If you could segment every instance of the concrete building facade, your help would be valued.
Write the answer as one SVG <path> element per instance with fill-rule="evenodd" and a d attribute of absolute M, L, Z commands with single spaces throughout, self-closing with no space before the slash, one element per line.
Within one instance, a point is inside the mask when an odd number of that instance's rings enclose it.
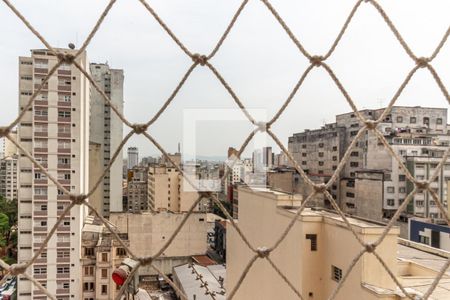
<path fill-rule="evenodd" d="M 271 259 L 301 294 L 303 299 L 325 299 L 329 297 L 353 259 L 360 251 L 361 247 L 351 232 L 347 229 L 338 215 L 323 211 L 315 211 L 307 209 L 298 218 L 291 231 L 277 249 L 270 254 Z M 239 191 L 239 226 L 254 247 L 272 246 L 294 216 L 301 202 L 284 193 L 267 190 L 256 191 L 241 187 Z M 372 254 L 364 254 L 355 266 L 335 299 L 399 299 L 395 293 L 395 284 Z M 263 259 L 255 262 L 235 295 L 235 299 L 297 299 L 298 297 L 287 285 L 267 261 Z M 234 229 L 230 227 L 227 231 L 227 290 L 233 289 L 248 262 L 254 254 L 244 243 Z M 376 251 L 396 275 L 397 269 L 396 252 L 398 228 L 392 228 Z M 382 234 L 384 227 L 379 225 L 349 218 L 350 224 L 364 242 L 373 242 Z"/>
<path fill-rule="evenodd" d="M 0 159 L 0 196 L 3 197 L 7 200 L 11 201 L 15 199 L 17 200 L 18 194 L 18 158 L 17 154 L 12 156 L 8 156 Z"/>
<path fill-rule="evenodd" d="M 331 191 L 345 213 L 355 214 L 377 220 L 390 218 L 399 207 L 413 187 L 399 167 L 398 163 L 385 148 L 373 132 L 366 132 L 350 151 L 349 159 Z M 378 126 L 393 149 L 402 159 L 404 164 L 408 164 L 408 169 L 420 180 L 429 179 L 432 173 L 426 170 L 433 170 L 441 158 L 445 149 L 450 143 L 450 138 L 447 128 L 447 108 L 403 107 L 392 107 L 392 110 Z M 362 124 L 353 112 L 336 116 L 336 123 L 326 126 L 322 129 L 295 134 L 289 138 L 289 148 L 298 164 L 311 175 L 311 171 L 323 174 L 327 171 L 332 172 L 336 169 L 338 163 L 360 129 Z M 425 195 L 419 193 L 414 199 L 406 214 L 412 214 L 423 217 L 442 218 L 435 204 Z M 447 181 L 446 172 L 450 167 L 444 166 L 444 170 L 436 182 L 431 185 L 441 197 L 443 203 L 447 206 Z M 331 150 L 337 150 L 334 156 L 327 148 L 322 152 L 316 150 L 314 143 L 306 138 L 312 132 L 317 139 L 318 146 L 332 142 Z M 384 110 L 385 109 L 365 110 L 359 111 L 365 118 L 378 120 Z M 379 204 L 373 195 L 381 195 L 382 199 L 381 210 L 373 211 Z M 324 177 L 324 181 L 328 181 L 329 177 Z M 316 155 L 320 161 L 315 162 Z M 326 169 L 317 169 L 321 166 Z M 339 128 L 339 133 L 334 132 Z M 331 169 L 326 167 L 331 165 Z M 430 165 L 427 169 L 426 164 Z"/>
<path fill-rule="evenodd" d="M 143 167 L 136 166 L 128 171 L 129 176 L 127 186 L 127 193 L 128 207 L 126 211 L 136 213 L 148 211 L 150 208 L 148 198 L 148 167 Z"/>
<path fill-rule="evenodd" d="M 81 251 L 82 277 L 82 299 L 87 300 L 100 299 L 98 300 L 115 299 L 119 288 L 112 279 L 112 273 L 122 262 L 128 256 L 126 251 L 120 243 L 113 237 L 111 233 L 99 219 L 89 215 L 85 220 L 82 232 L 82 247 Z M 129 245 L 126 234 L 119 233 L 115 230 L 128 247 Z M 115 224 L 109 224 L 112 228 L 116 229 Z"/>
<path fill-rule="evenodd" d="M 110 222 L 115 225 L 120 233 L 127 235 L 131 251 L 138 256 L 144 256 L 155 255 L 163 246 L 186 215 L 182 213 L 172 213 L 163 211 L 158 213 L 145 212 L 140 214 L 114 213 L 110 214 Z M 194 255 L 204 255 L 207 250 L 207 234 L 208 226 L 206 213 L 194 212 L 189 217 L 177 236 L 170 245 L 154 263 L 161 270 L 166 274 L 172 274 L 172 267 L 191 262 Z M 139 276 L 153 276 L 157 275 L 156 271 L 149 266 L 142 266 L 139 270 Z"/>
<path fill-rule="evenodd" d="M 155 212 L 160 211 L 183 212 L 187 212 L 199 196 L 198 192 L 192 191 L 189 189 L 185 189 L 185 184 L 188 184 L 183 178 L 182 174 L 175 168 L 167 165 L 156 165 L 148 167 L 148 197 L 150 210 Z M 205 209 L 204 204 L 201 200 L 195 211 L 204 211 Z"/>
<path fill-rule="evenodd" d="M 86 194 L 88 190 L 89 171 L 88 167 L 89 127 L 89 101 L 90 83 L 75 66 L 62 64 L 43 87 L 30 110 L 26 112 L 18 127 L 18 138 L 23 147 L 33 155 L 35 159 L 69 191 L 76 194 Z M 18 263 L 27 262 L 42 244 L 64 209 L 70 204 L 69 196 L 63 193 L 21 152 L 19 159 L 18 224 L 19 231 L 18 240 Z M 86 210 L 83 206 L 75 206 L 70 211 L 47 244 L 44 252 L 28 271 L 35 278 L 52 294 L 58 299 L 81 299 L 81 231 Z M 42 84 L 42 80 L 48 72 L 58 61 L 57 57 L 47 50 L 31 50 L 31 57 L 19 57 L 19 109 L 22 110 L 35 90 Z M 18 279 L 18 299 L 47 299 L 41 291 L 37 290 L 31 282 L 23 278 Z M 81 53 L 77 58 L 77 62 L 87 71 L 89 66 L 85 52 Z M 75 50 L 58 49 L 58 50 L 75 54 Z"/>
<path fill-rule="evenodd" d="M 137 147 L 129 147 L 127 151 L 128 158 L 127 161 L 127 167 L 128 169 L 132 169 L 133 167 L 138 166 L 139 162 L 139 152 Z"/>
<path fill-rule="evenodd" d="M 104 170 L 110 162 L 112 157 L 122 141 L 123 133 L 123 123 L 103 97 L 96 89 L 92 88 L 90 99 L 90 141 L 101 145 L 101 170 Z M 122 164 L 120 159 L 114 161 L 109 170 L 105 175 L 101 185 L 97 188 L 102 191 L 89 199 L 105 217 L 108 217 L 110 211 L 117 212 L 123 211 L 122 202 Z M 90 69 L 91 75 L 95 82 L 110 99 L 113 106 L 121 113 L 123 113 L 123 87 L 124 77 L 123 70 L 113 69 L 106 64 L 90 63 Z M 122 150 L 117 157 L 122 157 Z"/>

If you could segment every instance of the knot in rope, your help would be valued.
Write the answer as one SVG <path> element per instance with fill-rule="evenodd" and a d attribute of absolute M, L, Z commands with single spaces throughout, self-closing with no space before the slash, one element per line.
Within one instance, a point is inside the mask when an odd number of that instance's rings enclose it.
<path fill-rule="evenodd" d="M 10 131 L 11 130 L 7 127 L 0 127 L 0 137 L 4 137 L 8 135 Z"/>
<path fill-rule="evenodd" d="M 425 190 L 428 189 L 429 185 L 429 182 L 427 181 L 416 181 L 415 184 L 417 188 L 421 190 Z"/>
<path fill-rule="evenodd" d="M 311 64 L 312 64 L 317 67 L 321 65 L 323 60 L 324 60 L 323 56 L 319 56 L 315 55 L 316 56 L 311 56 L 310 59 Z"/>
<path fill-rule="evenodd" d="M 367 120 L 366 119 L 365 124 L 367 128 L 372 130 L 375 129 L 378 124 L 377 121 L 373 120 Z"/>
<path fill-rule="evenodd" d="M 203 66 L 207 63 L 207 59 L 208 59 L 205 55 L 201 55 L 197 53 L 192 55 L 192 60 L 197 63 L 201 65 L 202 66 Z"/>
<path fill-rule="evenodd" d="M 88 197 L 86 195 L 82 194 L 77 195 L 73 194 L 70 194 L 69 196 L 71 201 L 75 203 L 76 205 L 80 205 L 83 204 L 84 200 Z"/>
<path fill-rule="evenodd" d="M 369 253 L 375 252 L 374 251 L 376 247 L 373 243 L 366 243 L 365 246 L 366 251 Z"/>
<path fill-rule="evenodd" d="M 145 124 L 133 124 L 132 127 L 135 133 L 137 134 L 141 134 L 145 132 L 147 130 L 148 126 Z"/>
<path fill-rule="evenodd" d="M 68 64 L 72 64 L 75 58 L 76 57 L 72 54 L 68 53 L 58 53 L 57 56 L 60 61 L 65 63 Z"/>
<path fill-rule="evenodd" d="M 269 128 L 269 124 L 265 122 L 257 122 L 254 124 L 258 127 L 258 131 L 263 132 L 264 132 Z"/>
<path fill-rule="evenodd" d="M 151 264 L 153 260 L 153 257 L 149 256 L 150 257 L 143 257 L 138 259 L 138 261 L 139 261 L 141 265 L 145 266 Z"/>
<path fill-rule="evenodd" d="M 416 64 L 421 68 L 425 68 L 428 64 L 430 61 L 430 59 L 425 57 L 421 57 L 416 59 Z"/>
<path fill-rule="evenodd" d="M 270 250 L 266 247 L 260 247 L 256 249 L 257 255 L 258 253 L 259 258 L 265 258 L 269 256 L 270 252 Z"/>
<path fill-rule="evenodd" d="M 9 269 L 10 274 L 14 276 L 25 273 L 26 269 L 27 269 L 27 265 L 24 263 L 20 263 L 22 264 L 12 264 Z"/>
<path fill-rule="evenodd" d="M 327 188 L 325 183 L 320 183 L 322 184 L 314 184 L 314 189 L 316 193 L 321 193 L 325 192 L 326 188 Z"/>

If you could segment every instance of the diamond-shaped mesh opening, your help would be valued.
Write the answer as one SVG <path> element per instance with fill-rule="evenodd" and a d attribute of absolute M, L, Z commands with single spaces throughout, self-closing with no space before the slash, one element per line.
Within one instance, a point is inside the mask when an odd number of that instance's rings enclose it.
<path fill-rule="evenodd" d="M 138 265 L 132 272 L 137 272 L 140 266 L 149 265 L 162 275 L 169 284 L 180 294 L 183 299 L 188 299 L 176 286 L 173 282 L 152 264 L 153 260 L 161 255 L 170 245 L 200 200 L 204 197 L 210 198 L 223 212 L 246 245 L 254 254 L 246 266 L 235 287 L 228 287 L 228 299 L 233 298 L 255 261 L 259 259 L 266 259 L 273 268 L 299 298 L 303 299 L 300 293 L 290 281 L 270 258 L 270 253 L 280 245 L 292 228 L 297 218 L 311 199 L 318 194 L 323 194 L 330 202 L 361 246 L 361 250 L 354 258 L 345 271 L 342 279 L 328 299 L 334 299 L 359 259 L 366 253 L 374 254 L 395 283 L 408 298 L 414 299 L 405 289 L 377 253 L 377 247 L 384 239 L 398 217 L 418 191 L 429 192 L 444 217 L 449 223 L 449 218 L 438 195 L 429 185 L 438 174 L 448 156 L 450 149 L 447 149 L 441 161 L 429 181 L 423 182 L 414 178 L 377 127 L 378 123 L 389 113 L 404 89 L 419 68 L 424 68 L 429 71 L 445 98 L 450 104 L 450 96 L 446 87 L 431 63 L 444 45 L 450 33 L 450 27 L 446 32 L 430 57 L 419 57 L 413 52 L 381 6 L 374 0 L 360 0 L 355 3 L 334 41 L 327 52 L 319 55 L 310 53 L 292 31 L 268 0 L 261 1 L 288 36 L 301 55 L 311 62 L 290 95 L 270 121 L 266 123 L 261 123 L 253 118 L 231 86 L 210 61 L 216 55 L 249 1 L 243 1 L 232 18 L 227 28 L 209 54 L 198 54 L 188 49 L 163 20 L 146 0 L 139 0 L 149 15 L 157 21 L 161 27 L 184 53 L 192 60 L 192 64 L 159 111 L 144 124 L 134 124 L 128 120 L 116 109 L 107 96 L 77 60 L 78 56 L 86 49 L 116 1 L 111 0 L 106 7 L 84 43 L 75 55 L 60 52 L 54 49 L 14 6 L 9 0 L 2 0 L 10 9 L 43 44 L 52 53 L 58 57 L 58 63 L 49 71 L 40 88 L 36 90 L 30 98 L 28 103 L 14 121 L 5 127 L 0 127 L 0 137 L 5 137 L 17 146 L 22 153 L 64 193 L 70 197 L 71 205 L 66 208 L 48 234 L 41 247 L 28 262 L 10 266 L 0 259 L 0 266 L 9 273 L 27 278 L 41 291 L 51 299 L 56 299 L 37 280 L 27 273 L 27 269 L 35 263 L 59 225 L 73 206 L 85 205 L 97 215 L 115 238 L 126 250 L 129 256 L 137 261 Z M 177 228 L 159 251 L 154 256 L 136 257 L 111 226 L 92 205 L 85 201 L 99 186 L 104 176 L 118 156 L 125 144 L 132 135 L 139 134 L 145 136 L 184 176 L 184 172 L 172 160 L 166 151 L 147 130 L 164 112 L 171 103 L 194 69 L 203 67 L 210 70 L 214 76 L 229 94 L 251 123 L 255 125 L 254 129 L 243 142 L 239 150 L 240 155 L 258 131 L 265 132 L 270 136 L 286 155 L 307 184 L 311 187 L 313 192 L 305 199 L 295 216 L 276 241 L 269 247 L 261 245 L 252 245 L 214 193 L 199 192 L 199 196 Z M 84 74 L 91 84 L 103 97 L 126 126 L 131 129 L 115 152 L 103 174 L 89 192 L 85 195 L 73 195 L 63 186 L 16 140 L 10 135 L 10 131 L 19 123 L 45 84 L 62 63 L 72 64 Z M 328 74 L 359 120 L 363 125 L 347 150 L 330 180 L 324 184 L 316 184 L 311 181 L 271 129 L 271 125 L 275 123 L 286 109 L 310 71 L 316 67 L 321 68 Z M 408 57 L 415 63 L 390 101 L 387 107 L 378 120 L 367 120 L 358 110 L 352 98 L 326 61 L 332 55 L 357 11 L 363 5 L 370 5 L 380 16 L 401 46 Z M 351 149 L 367 130 L 372 131 L 379 139 L 391 156 L 396 159 L 407 179 L 414 183 L 415 187 L 402 203 L 378 240 L 371 244 L 367 244 L 362 241 L 327 189 L 334 183 L 350 156 Z M 425 299 L 430 296 L 450 264 L 449 258 L 423 297 Z M 133 276 L 131 274 L 118 293 L 117 300 L 124 294 L 125 288 Z M 185 177 L 191 186 L 195 189 L 195 184 Z M 229 169 L 227 169 L 221 180 L 227 177 Z"/>

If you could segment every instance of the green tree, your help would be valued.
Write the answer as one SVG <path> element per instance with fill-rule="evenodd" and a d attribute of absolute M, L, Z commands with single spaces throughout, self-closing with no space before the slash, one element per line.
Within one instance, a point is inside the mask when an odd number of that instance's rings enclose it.
<path fill-rule="evenodd" d="M 0 196 L 0 257 L 5 255 L 12 261 L 16 261 L 17 251 L 17 221 L 18 217 L 17 204 L 17 200 L 10 201 Z"/>
<path fill-rule="evenodd" d="M 7 246 L 9 241 L 10 231 L 11 228 L 9 223 L 9 219 L 7 215 L 3 213 L 0 213 L 0 247 L 3 248 Z"/>

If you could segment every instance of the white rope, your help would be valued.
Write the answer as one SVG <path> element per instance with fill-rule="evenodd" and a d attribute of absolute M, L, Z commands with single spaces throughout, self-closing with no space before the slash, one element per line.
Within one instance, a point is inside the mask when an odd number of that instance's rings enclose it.
<path fill-rule="evenodd" d="M 238 20 L 248 1 L 242 1 L 224 32 L 209 55 L 201 55 L 189 50 L 145 0 L 139 0 L 143 6 L 187 56 L 194 61 L 164 104 L 148 122 L 143 124 L 134 124 L 127 120 L 87 71 L 77 61 L 78 56 L 86 49 L 117 0 L 110 0 L 80 49 L 73 55 L 56 51 L 9 0 L 2 0 L 6 5 L 43 44 L 49 51 L 58 56 L 58 63 L 51 69 L 41 85 L 33 94 L 26 105 L 14 121 L 5 127 L 0 127 L 0 137 L 5 137 L 15 144 L 30 161 L 42 172 L 65 194 L 69 195 L 72 202 L 62 213 L 39 249 L 28 262 L 10 266 L 0 259 L 0 266 L 9 272 L 29 279 L 36 287 L 51 299 L 56 299 L 38 281 L 26 273 L 27 268 L 34 264 L 55 232 L 57 227 L 71 208 L 77 205 L 86 205 L 101 221 L 131 257 L 138 261 L 138 265 L 127 280 L 127 284 L 142 265 L 149 265 L 162 275 L 169 284 L 176 289 L 176 285 L 156 267 L 153 263 L 173 241 L 202 198 L 209 197 L 218 205 L 246 245 L 254 254 L 245 267 L 235 286 L 229 289 L 228 299 L 232 299 L 242 284 L 252 266 L 257 259 L 266 259 L 291 290 L 302 300 L 302 295 L 270 258 L 270 253 L 278 247 L 286 237 L 308 202 L 319 194 L 323 194 L 331 203 L 355 238 L 363 248 L 354 258 L 348 267 L 341 280 L 328 299 L 334 299 L 356 264 L 365 253 L 373 254 L 396 284 L 407 296 L 411 298 L 389 268 L 375 251 L 377 246 L 382 242 L 394 224 L 396 219 L 419 190 L 427 190 L 436 202 L 440 211 L 450 224 L 449 218 L 442 203 L 435 191 L 428 186 L 438 175 L 450 152 L 449 148 L 430 179 L 426 183 L 416 180 L 377 128 L 378 123 L 389 113 L 406 86 L 419 68 L 425 68 L 429 71 L 445 98 L 450 104 L 450 96 L 447 89 L 431 63 L 445 44 L 450 34 L 450 26 L 429 58 L 417 56 L 413 52 L 381 6 L 374 0 L 360 0 L 355 3 L 340 31 L 325 55 L 313 55 L 309 53 L 276 10 L 268 0 L 261 0 L 262 3 L 275 18 L 303 56 L 311 62 L 279 110 L 268 123 L 260 123 L 252 117 L 241 100 L 218 70 L 210 63 L 210 59 L 215 56 Z M 247 137 L 237 153 L 239 157 L 257 132 L 267 132 L 286 155 L 305 182 L 312 190 L 280 236 L 270 248 L 262 246 L 256 247 L 250 244 L 245 235 L 216 196 L 212 193 L 200 192 L 198 197 L 168 240 L 154 256 L 137 257 L 133 253 L 106 219 L 90 204 L 84 200 L 95 192 L 127 141 L 135 134 L 142 134 L 157 147 L 168 160 L 173 163 L 172 159 L 164 149 L 146 130 L 162 115 L 175 98 L 194 69 L 199 65 L 207 67 L 224 87 L 247 118 L 256 127 Z M 73 195 L 63 186 L 17 141 L 9 133 L 19 123 L 45 84 L 62 63 L 72 64 L 85 76 L 123 123 L 132 129 L 119 145 L 104 171 L 86 195 Z M 364 124 L 348 148 L 331 178 L 326 184 L 314 184 L 270 128 L 279 118 L 287 108 L 309 74 L 313 67 L 322 67 L 334 82 L 359 120 Z M 345 33 L 347 28 L 363 3 L 371 4 L 387 25 L 406 53 L 413 61 L 414 65 L 378 120 L 369 120 L 364 118 L 357 108 L 354 101 L 326 61 L 332 55 Z M 352 227 L 349 221 L 327 189 L 338 180 L 338 176 L 348 161 L 352 149 L 367 130 L 375 134 L 390 154 L 398 163 L 405 175 L 415 186 L 385 228 L 378 240 L 372 244 L 365 244 Z M 449 259 L 425 294 L 424 300 L 432 294 L 450 263 Z M 178 166 L 173 164 L 193 188 L 198 189 Z M 126 289 L 124 284 L 117 295 L 118 300 Z M 223 183 L 229 172 L 228 168 L 221 179 Z M 180 293 L 181 298 L 187 298 L 184 294 Z"/>

